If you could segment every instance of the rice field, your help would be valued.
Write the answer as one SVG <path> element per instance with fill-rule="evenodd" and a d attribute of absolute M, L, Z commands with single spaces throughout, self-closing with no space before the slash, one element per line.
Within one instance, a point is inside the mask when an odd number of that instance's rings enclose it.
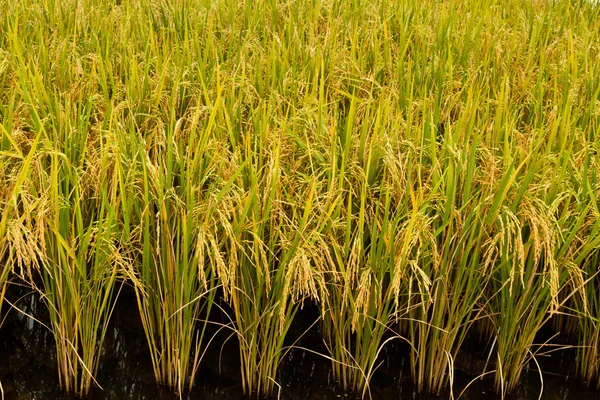
<path fill-rule="evenodd" d="M 243 394 L 259 398 L 278 394 L 277 370 L 289 350 L 285 336 L 305 303 L 319 308 L 318 324 L 337 385 L 366 398 L 384 347 L 397 340 L 409 345 L 411 378 L 422 393 L 439 393 L 452 385 L 454 362 L 468 335 L 476 334 L 489 348 L 490 374 L 497 393 L 504 398 L 517 386 L 525 366 L 537 364 L 536 358 L 560 349 L 559 341 L 537 342 L 536 337 L 545 326 L 577 349 L 578 377 L 586 384 L 600 388 L 600 6 L 584 0 L 281 0 L 234 1 L 167 0 L 0 0 L 0 320 L 13 307 L 3 300 L 7 285 L 23 283 L 39 294 L 49 313 L 61 388 L 84 398 L 94 385 L 107 328 L 124 286 L 133 288 L 157 383 L 179 394 L 191 389 L 216 328 L 237 338 Z"/>

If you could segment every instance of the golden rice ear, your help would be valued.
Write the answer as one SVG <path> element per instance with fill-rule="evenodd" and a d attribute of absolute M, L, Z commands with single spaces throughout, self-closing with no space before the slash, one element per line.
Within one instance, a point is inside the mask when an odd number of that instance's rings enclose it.
<path fill-rule="evenodd" d="M 195 243 L 196 258 L 198 263 L 197 267 L 198 273 L 197 277 L 200 284 L 202 290 L 207 290 L 207 280 L 205 268 L 206 258 L 207 260 L 206 251 L 210 244 L 208 242 L 206 236 L 205 228 L 201 225 L 198 229 L 196 236 L 196 245 Z"/>
<path fill-rule="evenodd" d="M 365 266 L 361 273 L 358 283 L 358 292 L 356 296 L 351 324 L 352 332 L 355 332 L 361 316 L 363 317 L 368 314 L 369 307 L 371 306 L 372 288 L 372 275 L 369 267 Z"/>
<path fill-rule="evenodd" d="M 362 252 L 362 247 L 361 238 L 357 235 L 353 240 L 348 261 L 345 267 L 345 272 L 343 276 L 344 288 L 343 297 L 347 303 L 349 298 L 351 296 L 351 292 L 356 288 L 358 283 L 359 269 L 359 258 Z"/>
<path fill-rule="evenodd" d="M 229 264 L 229 269 L 226 265 L 225 261 L 215 238 L 211 236 L 209 239 L 210 247 L 209 257 L 211 261 L 211 265 L 218 275 L 222 282 L 225 299 L 227 302 L 233 291 L 233 284 L 235 276 L 235 268 L 231 262 Z M 229 249 L 233 252 L 237 251 L 234 249 Z"/>

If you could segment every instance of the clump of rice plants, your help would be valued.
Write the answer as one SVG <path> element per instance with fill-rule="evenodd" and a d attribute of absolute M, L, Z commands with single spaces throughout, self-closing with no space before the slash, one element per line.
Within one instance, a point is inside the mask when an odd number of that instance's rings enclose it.
<path fill-rule="evenodd" d="M 322 329 L 331 360 L 334 378 L 346 390 L 365 394 L 368 389 L 369 380 L 376 367 L 376 363 L 384 335 L 389 329 L 388 325 L 395 310 L 394 305 L 393 287 L 390 282 L 389 274 L 394 262 L 395 238 L 394 233 L 400 218 L 395 218 L 391 211 L 389 190 L 381 194 L 381 199 L 368 193 L 368 177 L 374 177 L 367 167 L 366 180 L 360 183 L 361 192 L 337 196 L 331 205 L 331 213 L 341 219 L 329 227 L 326 242 L 329 248 L 323 251 L 331 252 L 325 272 L 327 289 L 322 300 Z M 377 163 L 370 154 L 366 163 L 375 168 Z M 377 220 L 378 224 L 368 223 Z"/>
<path fill-rule="evenodd" d="M 82 211 L 81 192 L 70 186 L 71 182 L 59 181 L 58 177 L 61 167 L 52 167 L 53 173 L 50 182 L 55 189 L 45 188 L 53 193 L 47 220 L 48 226 L 44 245 L 44 260 L 40 271 L 43 283 L 39 289 L 49 310 L 52 330 L 55 336 L 60 383 L 65 390 L 84 396 L 89 392 L 93 383 L 109 318 L 116 299 L 114 292 L 117 285 L 117 279 L 124 264 L 116 247 L 116 227 L 114 212 L 106 198 L 102 199 L 106 208 L 102 208 L 91 218 Z M 60 205 L 61 200 L 72 204 L 68 208 Z M 56 156 L 52 163 L 62 163 Z M 74 197 L 65 196 L 65 191 L 72 193 Z"/>
<path fill-rule="evenodd" d="M 306 297 L 319 298 L 322 294 L 322 271 L 326 263 L 326 257 L 323 253 L 322 236 L 323 222 L 314 217 L 316 199 L 314 182 L 293 182 L 287 169 L 282 168 L 282 158 L 291 156 L 285 153 L 287 141 L 280 135 L 286 126 L 263 129 L 264 134 L 244 135 L 239 146 L 231 156 L 233 160 L 238 160 L 237 175 L 232 182 L 234 186 L 221 201 L 228 208 L 220 207 L 220 218 L 213 234 L 218 240 L 214 255 L 224 288 L 226 298 L 232 309 L 232 327 L 239 341 L 243 389 L 246 394 L 259 397 L 273 394 L 277 386 L 276 373 L 286 350 L 284 343 L 288 329 L 301 303 Z M 258 126 L 271 123 L 269 105 L 255 110 L 255 121 Z M 295 204 L 296 208 L 289 208 L 287 204 Z"/>
<path fill-rule="evenodd" d="M 156 43 L 168 39 L 152 29 L 148 34 L 149 45 L 145 50 L 145 56 L 159 59 L 151 68 L 156 68 L 158 76 L 151 79 L 144 75 L 144 67 L 135 62 L 135 48 L 126 47 L 122 50 L 132 61 L 128 67 L 132 74 L 139 77 L 140 81 L 131 81 L 129 86 L 120 88 L 119 96 L 124 98 L 123 108 L 113 111 L 123 117 L 124 126 L 113 126 L 122 134 L 116 141 L 118 191 L 123 212 L 120 241 L 130 261 L 131 273 L 128 277 L 135 289 L 142 323 L 148 344 L 155 378 L 158 384 L 170 387 L 180 394 L 192 387 L 206 345 L 205 334 L 217 287 L 217 272 L 222 272 L 213 256 L 216 238 L 212 236 L 218 210 L 215 200 L 218 188 L 213 182 L 219 178 L 215 172 L 222 159 L 217 144 L 219 140 L 213 136 L 214 114 L 205 124 L 203 109 L 199 102 L 184 105 L 178 94 L 189 89 L 181 71 L 172 71 L 162 57 L 168 57 Z M 145 86 L 153 87 L 156 95 L 151 98 L 144 98 Z M 112 84 L 107 78 L 103 83 L 107 88 Z M 168 12 L 164 17 L 173 18 Z"/>
<path fill-rule="evenodd" d="M 139 143 L 132 144 L 134 149 L 129 170 L 120 172 L 121 193 L 125 201 L 129 222 L 121 238 L 130 245 L 127 252 L 132 255 L 133 275 L 129 276 L 136 292 L 142 322 L 150 351 L 155 377 L 159 384 L 174 388 L 179 394 L 193 385 L 195 373 L 201 359 L 206 321 L 198 328 L 198 321 L 205 321 L 212 307 L 216 286 L 215 278 L 216 270 L 211 268 L 207 254 L 210 249 L 210 239 L 207 234 L 211 211 L 210 202 L 201 202 L 211 196 L 211 192 L 204 194 L 200 187 L 205 180 L 209 165 L 202 162 L 199 155 L 204 153 L 201 139 L 197 142 L 179 143 L 181 151 L 186 151 L 186 155 L 171 159 L 166 159 L 149 154 Z M 174 129 L 172 125 L 166 135 L 177 134 L 178 124 Z M 180 179 L 185 185 L 175 188 L 173 182 Z M 166 175 L 157 173 L 162 169 L 169 171 Z M 198 156 L 190 156 L 194 151 Z"/>
<path fill-rule="evenodd" d="M 33 132 L 36 138 L 29 142 L 29 155 L 25 158 L 16 181 L 17 187 L 26 188 L 9 200 L 15 214 L 11 226 L 22 232 L 13 231 L 8 235 L 9 253 L 19 267 L 28 269 L 21 276 L 29 279 L 32 286 L 38 289 L 49 310 L 52 331 L 55 337 L 60 385 L 67 391 L 83 396 L 87 394 L 92 386 L 110 313 L 115 300 L 114 290 L 122 263 L 115 241 L 116 223 L 114 189 L 108 184 L 96 184 L 89 188 L 87 172 L 93 170 L 103 177 L 110 178 L 111 154 L 101 146 L 95 147 L 87 144 L 95 144 L 93 135 L 87 136 L 94 97 L 82 101 L 83 93 L 72 95 L 59 94 L 45 87 L 41 76 L 49 67 L 51 54 L 38 55 L 36 68 L 30 69 L 31 59 L 17 35 L 18 21 L 9 29 L 16 70 L 22 83 L 16 93 L 25 103 L 32 119 L 22 128 Z M 15 154 L 21 153 L 18 142 L 6 133 Z M 31 265 L 39 267 L 32 271 Z"/>

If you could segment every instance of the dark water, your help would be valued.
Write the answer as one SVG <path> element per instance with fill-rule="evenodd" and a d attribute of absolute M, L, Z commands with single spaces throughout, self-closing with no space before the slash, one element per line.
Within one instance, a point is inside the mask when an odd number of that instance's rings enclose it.
<path fill-rule="evenodd" d="M 103 389 L 93 389 L 90 399 L 179 399 L 169 391 L 158 388 L 155 383 L 135 302 L 126 290 L 120 299 L 105 341 L 101 365 L 96 378 Z M 6 400 L 29 399 L 47 400 L 54 399 L 70 399 L 58 386 L 53 338 L 46 328 L 12 309 L 8 314 L 0 331 L 0 376 Z M 305 400 L 355 398 L 344 394 L 332 381 L 329 361 L 313 353 L 293 348 L 286 356 L 276 381 L 281 385 L 280 398 L 287 400 Z M 223 400 L 243 398 L 239 372 L 239 361 L 236 341 L 223 334 L 214 341 L 198 374 L 193 390 L 182 398 L 202 400 L 215 399 Z M 437 396 L 418 394 L 410 381 L 409 363 L 407 349 L 399 342 L 391 342 L 383 353 L 381 366 L 374 376 L 371 385 L 371 395 L 374 400 L 450 399 L 450 391 Z M 541 400 L 571 399 L 600 399 L 600 392 L 586 387 L 574 377 L 574 350 L 564 350 L 538 360 L 543 370 L 544 385 Z M 472 380 L 483 367 L 485 355 L 473 341 L 468 354 L 460 354 L 456 361 L 457 367 L 454 382 L 454 397 L 458 397 L 465 385 Z M 7 297 L 24 311 L 45 322 L 44 308 L 36 295 L 29 294 L 24 288 L 12 288 Z M 534 364 L 524 373 L 520 386 L 506 399 L 539 399 L 541 387 L 539 373 Z M 492 391 L 492 378 L 483 378 L 475 381 L 459 398 L 467 400 L 493 400 L 501 398 Z M 299 345 L 319 351 L 325 351 L 317 331 L 311 331 L 300 339 Z M 304 321 L 314 318 L 314 313 L 308 310 L 301 314 L 289 333 L 290 338 L 301 336 L 307 325 Z"/>

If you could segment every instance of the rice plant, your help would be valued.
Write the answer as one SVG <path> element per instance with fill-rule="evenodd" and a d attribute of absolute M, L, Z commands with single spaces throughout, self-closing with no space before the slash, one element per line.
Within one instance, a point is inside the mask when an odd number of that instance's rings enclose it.
<path fill-rule="evenodd" d="M 280 136 L 287 126 L 267 127 L 271 122 L 269 106 L 265 105 L 255 110 L 255 125 L 266 128 L 256 132 L 256 136 L 248 134 L 241 137 L 242 143 L 230 157 L 239 164 L 232 189 L 221 200 L 226 207 L 220 207 L 220 219 L 212 236 L 220 239 L 215 243 L 214 256 L 224 288 L 225 296 L 233 311 L 232 320 L 234 329 L 239 341 L 244 392 L 248 395 L 257 396 L 272 395 L 277 385 L 276 372 L 285 353 L 284 341 L 294 315 L 306 297 L 317 299 L 322 295 L 322 272 L 327 260 L 323 253 L 322 236 L 323 222 L 314 216 L 316 198 L 314 182 L 293 182 L 288 170 L 281 167 L 282 159 L 292 156 L 287 153 L 287 140 Z M 295 204 L 298 208 L 289 208 L 288 204 Z"/>
<path fill-rule="evenodd" d="M 85 215 L 82 209 L 81 194 L 77 189 L 70 186 L 70 182 L 60 182 L 58 178 L 61 167 L 53 165 L 50 182 L 56 189 L 47 188 L 53 201 L 50 205 L 48 221 L 54 223 L 45 228 L 54 234 L 47 234 L 44 251 L 44 262 L 41 269 L 43 283 L 40 289 L 43 299 L 48 305 L 52 327 L 56 341 L 60 383 L 65 390 L 84 396 L 89 392 L 94 380 L 93 376 L 98 366 L 101 348 L 106 331 L 109 317 L 116 299 L 114 291 L 117 284 L 117 278 L 123 263 L 116 248 L 115 221 L 114 210 L 108 204 L 107 199 L 102 199 L 106 208 L 101 207 L 94 216 Z M 52 162 L 58 164 L 62 161 L 55 156 Z M 66 192 L 70 192 L 76 197 L 65 196 Z"/>
<path fill-rule="evenodd" d="M 219 178 L 214 171 L 221 159 L 218 146 L 213 141 L 214 115 L 204 124 L 202 105 L 185 107 L 176 93 L 188 89 L 181 71 L 177 73 L 168 69 L 169 64 L 159 62 L 153 66 L 160 72 L 156 80 L 144 76 L 143 67 L 132 61 L 128 67 L 132 74 L 141 78 L 120 90 L 117 96 L 123 96 L 126 106 L 113 112 L 123 116 L 124 125 L 116 124 L 112 127 L 123 134 L 115 141 L 118 163 L 115 169 L 119 196 L 123 211 L 120 241 L 131 261 L 132 272 L 128 277 L 134 286 L 154 372 L 157 383 L 173 388 L 180 394 L 193 386 L 196 373 L 204 351 L 206 326 L 216 292 L 217 267 L 209 255 L 214 248 L 215 237 L 211 236 L 216 217 L 215 204 L 216 188 L 212 181 Z M 156 41 L 163 39 L 150 32 L 150 44 L 145 50 L 148 57 L 169 57 L 157 47 Z M 143 98 L 143 88 L 147 85 L 154 87 L 156 95 L 149 99 Z M 135 58 L 132 48 L 124 48 L 123 52 Z M 103 83 L 107 88 L 112 84 L 107 77 Z"/>
<path fill-rule="evenodd" d="M 209 243 L 206 233 L 210 212 L 199 200 L 204 197 L 200 187 L 205 179 L 201 172 L 205 167 L 199 157 L 182 157 L 178 159 L 186 164 L 170 164 L 169 160 L 160 158 L 153 161 L 146 150 L 138 144 L 133 144 L 136 153 L 132 156 L 130 168 L 126 171 L 120 170 L 119 179 L 122 193 L 129 220 L 122 237 L 123 242 L 133 244 L 127 251 L 132 256 L 135 275 L 130 276 L 135 288 L 142 322 L 148 342 L 155 376 L 158 383 L 175 388 L 180 393 L 193 384 L 195 372 L 201 359 L 205 325 L 198 329 L 198 320 L 205 320 L 210 312 L 216 288 L 215 271 L 210 268 L 206 254 Z M 174 189 L 172 181 L 179 179 L 189 185 Z M 198 143 L 187 143 L 188 153 L 198 150 Z M 164 168 L 171 170 L 167 176 L 157 173 Z M 192 171 L 196 171 L 199 175 L 192 177 Z M 186 144 L 181 143 L 182 151 Z"/>
<path fill-rule="evenodd" d="M 376 363 L 384 335 L 389 329 L 388 325 L 394 312 L 393 286 L 389 278 L 390 270 L 394 264 L 395 233 L 400 217 L 393 217 L 391 209 L 391 196 L 389 190 L 382 190 L 381 197 L 372 194 L 376 190 L 378 171 L 371 172 L 369 168 L 376 168 L 380 163 L 374 145 L 373 152 L 365 160 L 367 167 L 364 175 L 359 180 L 358 193 L 349 188 L 346 195 L 334 196 L 330 212 L 342 220 L 330 225 L 326 242 L 329 248 L 323 250 L 330 253 L 325 274 L 327 290 L 322 300 L 323 316 L 322 328 L 331 359 L 334 377 L 345 390 L 366 394 L 370 377 L 377 367 Z"/>

